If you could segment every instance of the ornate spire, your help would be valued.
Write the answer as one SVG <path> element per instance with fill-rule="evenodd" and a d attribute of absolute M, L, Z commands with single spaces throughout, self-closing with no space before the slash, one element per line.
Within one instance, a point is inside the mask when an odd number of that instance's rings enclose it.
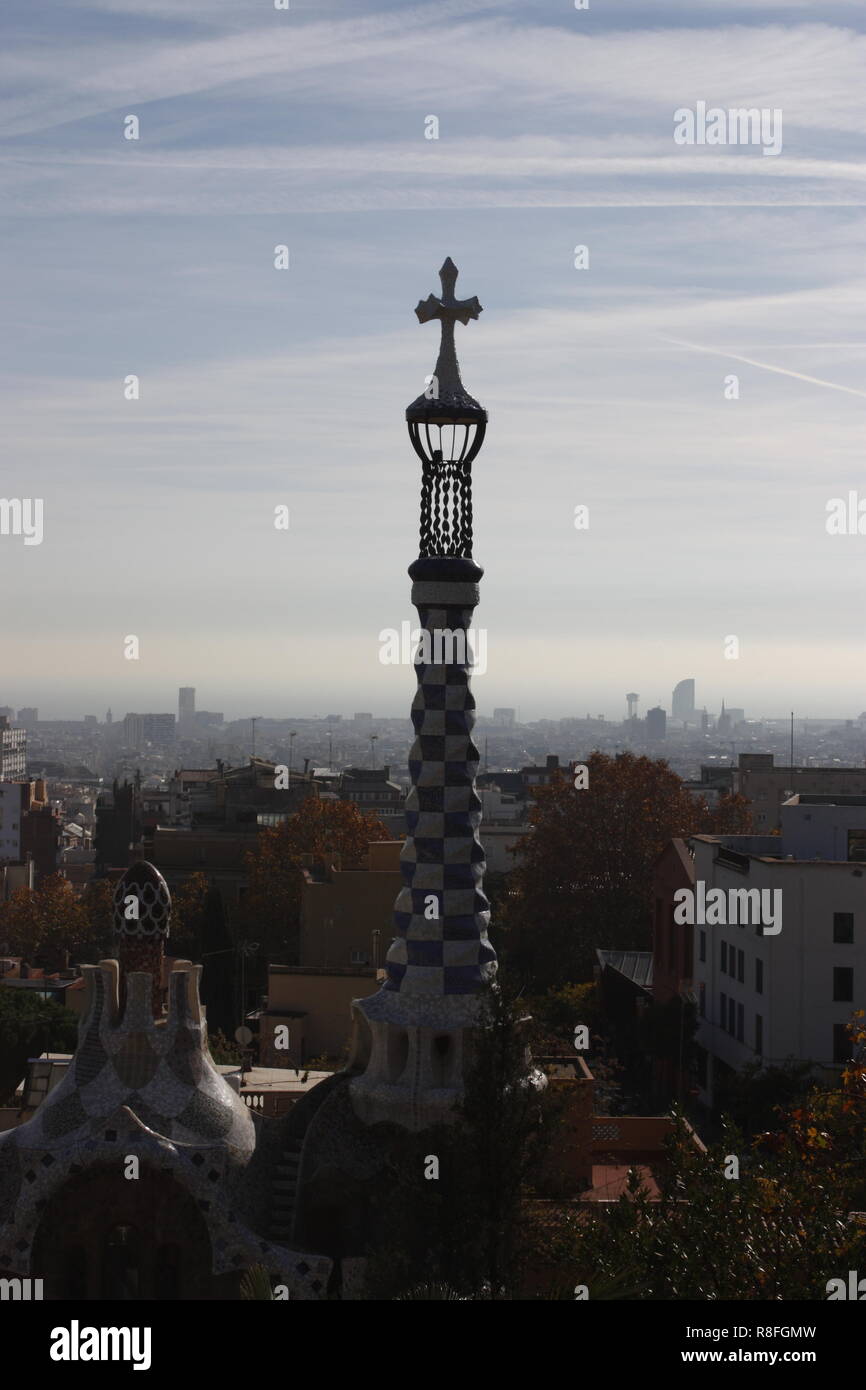
<path fill-rule="evenodd" d="M 442 298 L 430 297 L 415 309 L 421 323 L 438 318 L 442 325 L 442 343 L 431 393 L 417 399 L 407 411 L 411 441 L 422 462 L 421 554 L 409 570 L 423 635 L 415 664 L 417 688 L 411 711 L 416 736 L 408 758 L 412 785 L 406 804 L 407 836 L 400 855 L 404 885 L 395 903 L 395 934 L 386 958 L 386 980 L 379 992 L 353 1004 L 357 1020 L 365 1020 L 370 1050 L 361 1074 L 351 1081 L 354 1108 L 369 1123 L 385 1118 L 414 1129 L 450 1117 L 463 1090 L 463 1032 L 478 1023 L 481 991 L 496 973 L 496 954 L 488 939 L 489 903 L 483 891 L 484 851 L 478 835 L 482 806 L 474 784 L 480 756 L 472 737 L 476 704 L 469 684 L 473 660 L 471 625 L 483 570 L 472 561 L 470 466 L 483 440 L 487 414 L 463 388 L 454 351 L 454 324 L 477 318 L 482 308 L 476 299 L 457 301 L 454 292 L 457 270 L 449 258 L 441 268 Z"/>
<path fill-rule="evenodd" d="M 413 448 L 422 462 L 420 556 L 445 556 L 472 557 L 472 526 L 471 464 L 481 448 L 486 428 L 487 412 L 463 387 L 453 338 L 455 322 L 467 324 L 483 311 L 477 297 L 458 301 L 455 295 L 457 268 L 448 257 L 439 272 L 443 293 L 418 302 L 415 312 L 421 324 L 438 319 L 441 325 L 441 343 L 435 371 L 427 380 L 425 391 L 407 408 L 406 417 Z"/>

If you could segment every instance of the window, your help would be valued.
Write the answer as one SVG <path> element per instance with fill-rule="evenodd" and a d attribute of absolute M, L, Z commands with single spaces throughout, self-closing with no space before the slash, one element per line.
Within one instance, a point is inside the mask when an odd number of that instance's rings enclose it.
<path fill-rule="evenodd" d="M 851 1041 L 846 1024 L 833 1024 L 833 1062 L 838 1063 L 844 1063 L 850 1060 L 851 1054 Z"/>
<path fill-rule="evenodd" d="M 744 1004 L 738 1001 L 737 1006 L 736 1037 L 739 1042 L 743 1042 L 744 1038 Z"/>
<path fill-rule="evenodd" d="M 737 978 L 739 982 L 743 983 L 745 974 L 745 961 L 744 952 L 742 949 L 738 949 L 737 954 Z"/>
<path fill-rule="evenodd" d="M 848 852 L 847 857 L 849 861 L 858 862 L 866 862 L 866 833 L 862 830 L 850 830 L 848 833 Z"/>
<path fill-rule="evenodd" d="M 702 929 L 699 933 L 699 960 L 702 962 L 706 962 L 706 932 Z"/>
<path fill-rule="evenodd" d="M 756 1014 L 755 1019 L 755 1052 L 760 1055 L 763 1053 L 763 1020 L 761 1015 Z"/>
<path fill-rule="evenodd" d="M 853 967 L 833 967 L 833 1002 L 853 1002 Z"/>
<path fill-rule="evenodd" d="M 735 1002 L 733 998 L 729 998 L 728 1003 L 728 1033 L 733 1037 L 735 1034 Z"/>
<path fill-rule="evenodd" d="M 763 961 L 756 958 L 755 965 L 755 991 L 760 994 L 763 993 Z"/>
<path fill-rule="evenodd" d="M 727 996 L 725 992 L 720 992 L 720 1024 L 723 1030 L 726 1028 L 727 1018 Z"/>
<path fill-rule="evenodd" d="M 837 912 L 833 914 L 833 938 L 834 944 L 853 944 L 854 938 L 854 920 L 853 913 Z"/>
<path fill-rule="evenodd" d="M 699 986 L 699 1017 L 706 1018 L 706 986 L 704 982 L 701 982 Z"/>
<path fill-rule="evenodd" d="M 726 942 L 721 941 L 720 946 L 720 967 L 722 973 L 727 973 L 727 952 L 728 950 Z"/>

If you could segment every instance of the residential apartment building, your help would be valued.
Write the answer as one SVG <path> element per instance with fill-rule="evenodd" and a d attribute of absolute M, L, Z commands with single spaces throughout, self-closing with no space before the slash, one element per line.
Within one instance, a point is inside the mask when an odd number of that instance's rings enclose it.
<path fill-rule="evenodd" d="M 305 869 L 301 898 L 299 963 L 307 967 L 370 967 L 374 970 L 383 964 L 394 934 L 394 904 L 404 885 L 400 864 L 401 842 L 394 840 L 369 843 L 366 864 L 361 867 L 340 868 L 322 865 Z"/>
<path fill-rule="evenodd" d="M 340 777 L 338 795 L 341 800 L 353 802 L 360 811 L 377 815 L 395 838 L 405 836 L 404 793 L 400 786 L 390 779 L 390 766 L 386 765 L 380 769 L 347 767 Z"/>
<path fill-rule="evenodd" d="M 351 1029 L 351 1005 L 353 1000 L 377 992 L 381 983 L 380 974 L 371 967 L 320 967 L 271 964 L 268 968 L 268 990 L 264 1006 L 246 1017 L 258 1034 L 258 1056 L 262 1066 L 298 1068 L 323 1054 L 340 1059 L 349 1040 Z"/>
<path fill-rule="evenodd" d="M 27 735 L 24 729 L 12 728 L 8 715 L 0 715 L 0 782 L 23 780 L 26 774 L 26 743 Z"/>
<path fill-rule="evenodd" d="M 773 754 L 740 753 L 733 777 L 733 790 L 747 798 L 752 803 L 753 829 L 761 834 L 781 827 L 781 806 L 796 794 L 866 796 L 866 767 L 805 767 L 775 766 Z"/>
<path fill-rule="evenodd" d="M 34 781 L 0 781 L 0 861 L 22 862 L 29 858 L 33 864 L 36 886 L 57 869 L 62 828 L 60 818 L 48 799 L 45 781 L 41 779 Z"/>
<path fill-rule="evenodd" d="M 176 725 L 175 716 L 171 713 L 127 713 L 124 720 L 124 742 L 129 749 L 141 749 L 146 742 L 161 745 L 173 743 L 176 736 Z"/>
<path fill-rule="evenodd" d="M 704 1101 L 710 1103 L 727 1069 L 740 1070 L 747 1061 L 776 1066 L 791 1057 L 814 1062 L 817 1074 L 831 1079 L 852 1055 L 847 1026 L 854 1010 L 866 1004 L 866 797 L 792 796 L 782 807 L 782 836 L 701 836 L 693 837 L 695 897 L 705 899 L 712 889 L 722 889 L 725 925 L 715 923 L 709 904 L 703 918 L 683 927 L 692 933 L 694 987 L 698 1010 L 699 1083 Z"/>
<path fill-rule="evenodd" d="M 20 796 L 21 782 L 1 781 L 0 786 L 0 861 L 18 861 L 22 860 L 21 843 L 21 800 Z"/>

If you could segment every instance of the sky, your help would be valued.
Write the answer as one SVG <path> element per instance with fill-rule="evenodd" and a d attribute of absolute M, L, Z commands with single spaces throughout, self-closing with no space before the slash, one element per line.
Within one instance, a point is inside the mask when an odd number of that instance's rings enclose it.
<path fill-rule="evenodd" d="M 742 706 L 748 715 L 857 716 L 866 706 L 863 604 L 866 534 L 827 534 L 828 503 L 866 492 L 866 231 L 866 12 L 859 0 L 660 0 L 650 5 L 626 0 L 402 3 L 211 0 L 5 0 L 0 68 L 0 217 L 3 498 L 43 499 L 42 544 L 0 533 L 0 704 L 37 705 L 43 718 L 175 709 L 178 685 L 195 685 L 199 706 L 235 716 L 409 711 L 412 669 L 381 663 L 382 633 L 414 618 L 406 570 L 417 552 L 419 473 L 402 414 L 434 366 L 439 330 L 414 318 L 448 254 L 459 266 L 458 295 L 481 299 L 481 319 L 457 330 L 463 381 L 491 418 L 474 470 L 475 559 L 486 569 L 475 623 L 486 630 L 487 668 L 474 685 L 480 710 L 513 705 L 524 719 L 625 711 L 626 690 L 669 710 L 673 684 L 694 676 L 698 707 Z M 781 111 L 782 152 L 764 156 L 761 146 L 677 144 L 675 112 L 698 106 Z M 289 530 L 274 528 L 275 507 L 289 507 Z M 277 245 L 289 247 L 289 269 L 274 268 Z M 128 635 L 139 637 L 139 660 L 123 656 Z M 128 376 L 138 376 L 139 400 L 124 399 Z M 588 528 L 574 528 L 576 506 L 588 507 Z M 588 247 L 588 268 L 575 267 L 575 247 Z"/>

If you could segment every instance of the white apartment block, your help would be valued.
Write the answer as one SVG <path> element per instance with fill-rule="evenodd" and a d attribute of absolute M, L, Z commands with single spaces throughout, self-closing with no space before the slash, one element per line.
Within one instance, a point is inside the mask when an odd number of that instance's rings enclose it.
<path fill-rule="evenodd" d="M 702 1101 L 712 1103 L 715 1084 L 726 1066 L 738 1070 L 756 1060 L 769 1067 L 790 1057 L 814 1062 L 817 1076 L 833 1077 L 852 1053 L 845 1028 L 854 1010 L 866 1006 L 866 796 L 801 795 L 792 797 L 782 806 L 782 836 L 698 836 L 693 839 L 696 890 L 703 881 L 702 897 L 720 887 L 729 905 L 731 890 L 767 890 L 766 905 L 777 902 L 781 910 L 778 934 L 769 934 L 763 922 L 731 923 L 734 913 L 728 912 L 728 926 L 706 921 L 694 923 L 694 988 L 698 1006 L 699 1081 Z"/>

